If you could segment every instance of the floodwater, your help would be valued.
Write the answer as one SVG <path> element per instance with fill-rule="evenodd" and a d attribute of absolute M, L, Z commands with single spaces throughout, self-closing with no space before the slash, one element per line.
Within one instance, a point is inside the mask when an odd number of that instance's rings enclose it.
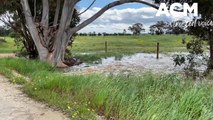
<path fill-rule="evenodd" d="M 118 60 L 114 57 L 110 57 L 105 59 L 102 59 L 100 64 L 88 64 L 84 63 L 78 66 L 71 67 L 69 73 L 74 74 L 85 74 L 100 73 L 116 75 L 119 74 L 134 74 L 139 75 L 148 72 L 157 73 L 155 74 L 168 73 L 177 73 L 184 69 L 180 66 L 174 66 L 173 58 L 172 56 L 177 53 L 160 54 L 159 56 L 161 57 L 158 59 L 156 59 L 156 54 L 140 53 L 138 53 L 130 56 L 126 56 Z M 186 53 L 181 53 L 184 54 Z"/>

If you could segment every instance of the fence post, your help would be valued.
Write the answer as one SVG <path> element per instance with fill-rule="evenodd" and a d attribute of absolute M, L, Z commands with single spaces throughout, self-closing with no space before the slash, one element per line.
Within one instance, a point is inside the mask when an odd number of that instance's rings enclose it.
<path fill-rule="evenodd" d="M 157 59 L 159 59 L 159 48 L 160 44 L 158 42 L 157 44 Z"/>
<path fill-rule="evenodd" d="M 108 44 L 106 40 L 105 42 L 105 53 L 109 52 L 108 51 Z"/>

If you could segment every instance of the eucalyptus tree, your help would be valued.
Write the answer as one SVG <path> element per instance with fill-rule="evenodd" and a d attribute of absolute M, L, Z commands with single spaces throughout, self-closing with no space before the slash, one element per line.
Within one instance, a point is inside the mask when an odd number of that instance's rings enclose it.
<path fill-rule="evenodd" d="M 150 32 L 152 32 L 153 34 L 153 32 L 158 35 L 160 35 L 164 34 L 165 31 L 168 27 L 168 23 L 167 23 L 163 21 L 157 21 L 157 23 L 153 25 L 150 26 Z"/>
<path fill-rule="evenodd" d="M 133 35 L 138 35 L 142 32 L 146 30 L 143 28 L 143 24 L 139 23 L 136 23 L 131 26 L 129 26 L 128 31 L 129 29 L 132 33 L 133 31 Z"/>

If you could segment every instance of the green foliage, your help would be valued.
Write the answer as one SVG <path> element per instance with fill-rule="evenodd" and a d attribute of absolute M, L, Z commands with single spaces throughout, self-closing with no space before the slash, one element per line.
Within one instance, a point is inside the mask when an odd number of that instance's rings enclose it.
<path fill-rule="evenodd" d="M 199 54 L 203 54 L 204 50 L 203 51 L 203 46 L 204 42 L 202 40 L 194 38 L 195 39 L 193 39 L 187 43 L 187 48 L 189 52 L 189 53 L 197 55 Z"/>
<path fill-rule="evenodd" d="M 134 35 L 139 35 L 140 33 L 145 31 L 144 27 L 143 29 L 143 24 L 140 23 L 136 23 L 134 24 L 127 29 L 130 30 L 132 32 L 133 32 Z"/>
<path fill-rule="evenodd" d="M 8 36 L 12 38 L 16 38 L 18 36 L 15 32 L 11 32 Z"/>
<path fill-rule="evenodd" d="M 151 34 L 161 35 L 165 33 L 163 32 L 167 29 L 168 23 L 167 23 L 163 21 L 159 21 L 155 24 L 150 26 L 150 30 Z"/>
<path fill-rule="evenodd" d="M 8 28 L 4 26 L 0 26 L 0 36 L 7 36 L 12 32 L 11 29 Z"/>
<path fill-rule="evenodd" d="M 210 52 L 210 56 L 208 62 L 209 63 L 208 66 L 208 70 L 212 70 L 213 68 L 213 37 L 212 39 L 213 33 L 213 26 L 209 25 L 210 26 L 194 26 L 187 28 L 189 29 L 189 33 L 195 36 L 199 39 L 203 40 L 207 40 L 209 44 Z M 211 0 L 193 0 L 193 2 L 197 2 L 199 5 L 198 7 L 199 11 L 200 15 L 201 13 L 201 17 L 199 18 L 194 19 L 195 21 L 202 22 L 212 22 L 213 18 L 212 11 L 213 13 L 213 7 L 212 9 L 213 1 Z"/>
<path fill-rule="evenodd" d="M 94 119 L 94 112 L 104 116 L 109 119 L 124 120 L 131 120 L 150 119 L 157 120 L 161 119 L 166 120 L 176 120 L 182 119 L 186 120 L 195 119 L 200 119 L 205 120 L 212 119 L 213 114 L 212 103 L 213 97 L 210 95 L 213 94 L 213 89 L 212 85 L 203 83 L 201 84 L 194 84 L 193 82 L 185 80 L 175 75 L 155 76 L 151 74 L 147 74 L 140 77 L 132 76 L 128 78 L 122 76 L 112 77 L 108 77 L 100 75 L 74 76 L 66 76 L 56 71 L 45 63 L 43 63 L 36 61 L 28 61 L 21 59 L 0 59 L 0 67 L 4 69 L 13 69 L 24 75 L 30 76 L 32 82 L 24 83 L 24 91 L 32 97 L 38 100 L 48 102 L 49 105 L 58 107 L 70 114 L 71 119 Z"/>
<path fill-rule="evenodd" d="M 206 72 L 204 71 L 199 71 L 199 69 L 198 68 L 203 65 L 208 66 L 208 57 L 203 54 L 204 50 L 203 48 L 204 44 L 205 43 L 201 40 L 196 38 L 193 38 L 193 40 L 189 41 L 186 46 L 188 51 L 189 51 L 189 54 L 185 55 L 174 55 L 173 58 L 174 63 L 175 61 L 175 66 L 179 66 L 184 65 L 185 72 L 188 78 L 189 77 L 193 76 L 194 80 L 195 79 L 198 77 L 204 76 L 201 74 L 206 74 Z"/>

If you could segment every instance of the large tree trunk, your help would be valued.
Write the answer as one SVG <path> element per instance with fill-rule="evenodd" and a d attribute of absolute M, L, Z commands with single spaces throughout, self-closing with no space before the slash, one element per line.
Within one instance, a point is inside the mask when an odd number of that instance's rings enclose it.
<path fill-rule="evenodd" d="M 36 46 L 37 47 L 40 60 L 46 61 L 55 66 L 60 67 L 66 67 L 68 66 L 64 64 L 64 57 L 65 51 L 67 47 L 68 42 L 73 34 L 69 33 L 68 35 L 67 31 L 70 26 L 71 20 L 72 20 L 72 16 L 74 9 L 75 3 L 76 5 L 77 0 L 75 0 L 75 2 L 69 0 L 65 0 L 59 25 L 56 26 L 58 19 L 58 13 L 60 5 L 56 7 L 56 14 L 53 27 L 49 27 L 49 9 L 48 4 L 49 4 L 47 0 L 42 0 L 43 6 L 42 18 L 41 23 L 37 25 L 34 21 L 30 10 L 28 0 L 21 0 L 21 2 L 25 16 L 26 22 L 27 25 L 30 33 Z"/>
<path fill-rule="evenodd" d="M 209 32 L 209 35 L 210 39 L 209 37 L 210 51 L 210 56 L 208 69 L 209 69 L 213 70 L 213 36 L 212 32 Z"/>
<path fill-rule="evenodd" d="M 67 67 L 67 65 L 63 63 L 66 61 L 64 61 L 64 57 L 67 46 L 66 41 L 69 41 L 70 39 L 65 32 L 62 36 L 63 37 L 56 38 L 57 41 L 55 41 L 53 48 L 53 51 L 49 53 L 48 58 L 48 62 L 58 67 Z M 61 40 L 57 40 L 57 39 L 61 38 Z"/>
<path fill-rule="evenodd" d="M 72 20 L 74 9 L 74 7 L 77 2 L 77 0 L 72 1 L 68 0 L 65 0 L 64 3 L 62 13 L 58 30 L 57 35 L 56 33 L 55 38 L 53 46 L 53 51 L 49 56 L 49 61 L 58 67 L 64 67 L 68 66 L 64 64 L 64 57 L 67 46 L 67 45 L 73 34 L 74 33 L 68 33 L 68 31 L 66 31 L 70 28 L 70 24 Z M 67 14 L 70 13 L 72 14 Z M 57 17 L 56 18 L 57 20 Z"/>
<path fill-rule="evenodd" d="M 33 20 L 31 12 L 29 6 L 28 0 L 22 0 L 21 3 L 23 7 L 24 5 L 23 10 L 25 15 L 26 23 L 28 27 L 30 33 L 37 48 L 40 60 L 47 60 L 48 52 L 47 48 L 46 48 L 42 45 L 41 40 L 39 36 L 39 33 L 35 24 Z"/>

